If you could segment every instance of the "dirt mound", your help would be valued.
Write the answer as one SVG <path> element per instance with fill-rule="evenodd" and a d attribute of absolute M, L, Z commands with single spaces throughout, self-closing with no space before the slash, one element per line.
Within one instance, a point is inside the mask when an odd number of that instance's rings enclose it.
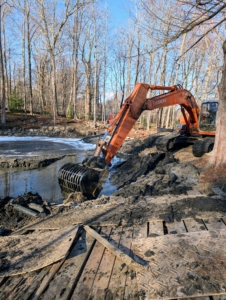
<path fill-rule="evenodd" d="M 43 217 L 50 213 L 50 208 L 47 202 L 43 201 L 39 194 L 33 194 L 29 192 L 23 195 L 24 196 L 19 196 L 15 198 L 6 197 L 5 199 L 0 199 L 0 235 L 6 235 L 11 234 L 12 230 L 16 230 L 24 226 L 33 219 L 39 217 Z"/>
<path fill-rule="evenodd" d="M 133 196 L 135 197 L 151 195 L 178 194 L 184 194 L 188 190 L 192 189 L 198 183 L 199 173 L 198 169 L 192 163 L 179 163 L 174 157 L 172 153 L 157 153 L 153 154 L 149 154 L 143 157 L 135 156 L 117 167 L 117 169 L 111 178 L 111 182 L 119 188 L 113 195 L 126 197 Z"/>
<path fill-rule="evenodd" d="M 120 149 L 120 152 L 117 156 L 123 153 L 134 155 L 142 152 L 143 150 L 151 148 L 155 146 L 157 139 L 163 135 L 165 133 L 155 133 L 150 136 L 142 138 L 138 138 L 130 140 L 128 140 L 124 143 Z"/>

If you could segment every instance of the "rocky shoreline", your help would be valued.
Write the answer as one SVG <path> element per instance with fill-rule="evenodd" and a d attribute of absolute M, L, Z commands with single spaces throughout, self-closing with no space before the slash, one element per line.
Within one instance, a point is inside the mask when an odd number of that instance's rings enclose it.
<path fill-rule="evenodd" d="M 29 170 L 45 167 L 63 158 L 64 156 L 49 157 L 45 156 L 37 156 L 37 157 L 17 158 L 0 158 L 0 168 L 4 169 L 7 168 L 7 169 L 10 168 L 14 169 L 17 168 Z"/>
<path fill-rule="evenodd" d="M 0 129 L 0 136 L 40 136 L 57 137 L 61 137 L 76 138 L 94 135 L 98 134 L 97 133 L 97 131 L 93 129 L 79 129 L 72 125 L 70 126 L 65 126 L 59 125 L 57 126 L 43 126 L 39 128 L 34 128 L 28 129 L 26 128 L 16 127 L 5 129 Z"/>

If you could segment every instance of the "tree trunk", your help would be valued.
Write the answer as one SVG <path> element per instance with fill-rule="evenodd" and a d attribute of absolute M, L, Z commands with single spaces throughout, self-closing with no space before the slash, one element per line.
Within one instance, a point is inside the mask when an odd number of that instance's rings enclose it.
<path fill-rule="evenodd" d="M 161 74 L 160 81 L 160 85 L 164 86 L 165 85 L 166 71 L 166 64 L 168 49 L 167 50 L 167 45 L 164 45 L 163 50 L 162 61 Z M 157 120 L 157 127 L 163 127 L 165 122 L 164 116 L 165 114 L 166 108 L 160 108 L 159 111 L 158 116 L 159 116 Z"/>
<path fill-rule="evenodd" d="M 85 111 L 85 119 L 88 120 L 90 119 L 91 111 L 91 82 L 90 84 L 91 76 L 91 70 L 89 70 L 86 76 L 87 76 L 86 90 L 86 94 Z"/>
<path fill-rule="evenodd" d="M 106 38 L 105 36 L 104 49 L 104 66 L 103 83 L 103 95 L 102 112 L 102 120 L 104 123 L 105 125 L 106 117 L 106 81 L 107 75 L 106 77 L 107 73 L 106 71 L 107 65 L 107 54 L 106 47 L 107 43 Z"/>
<path fill-rule="evenodd" d="M 93 108 L 93 122 L 94 128 L 96 127 L 96 123 L 97 115 L 96 116 L 97 110 L 97 80 L 98 82 L 97 75 L 98 77 L 97 73 L 98 69 L 97 71 L 97 46 L 96 33 L 97 35 L 96 28 L 96 19 L 94 18 L 94 51 L 94 61 L 95 59 L 94 66 L 94 91 Z"/>
<path fill-rule="evenodd" d="M 56 87 L 55 72 L 55 60 L 54 53 L 51 53 L 51 79 L 52 93 L 52 97 L 53 113 L 54 127 L 56 124 L 56 119 L 57 111 L 56 107 L 57 103 Z"/>
<path fill-rule="evenodd" d="M 30 8 L 28 7 L 28 3 L 27 0 L 25 4 L 26 6 L 26 17 L 27 35 L 27 46 L 28 60 L 29 78 L 29 87 L 30 105 L 30 114 L 33 115 L 33 99 L 32 82 L 32 74 L 31 57 L 31 41 L 30 24 Z"/>
<path fill-rule="evenodd" d="M 131 82 L 131 58 L 132 46 L 132 42 L 129 40 L 131 40 L 129 37 L 128 42 L 127 59 L 127 75 L 126 92 L 126 97 L 128 97 L 130 95 L 131 91 L 131 86 L 130 88 Z"/>
<path fill-rule="evenodd" d="M 26 62 L 25 55 L 26 57 L 25 52 L 25 36 L 26 34 L 25 23 L 24 21 L 23 32 L 23 36 L 22 51 L 23 67 L 23 86 L 24 92 L 23 90 L 24 102 L 24 109 L 25 115 L 27 114 L 27 110 L 26 107 L 27 109 L 26 93 Z"/>
<path fill-rule="evenodd" d="M 6 124 L 6 117 L 5 106 L 6 100 L 5 83 L 4 65 L 3 53 L 2 44 L 2 2 L 0 5 L 0 57 L 2 81 L 2 94 L 1 111 L 1 122 L 2 124 Z"/>
<path fill-rule="evenodd" d="M 7 65 L 6 50 L 7 52 L 6 47 L 6 37 L 5 26 L 5 22 L 3 19 L 2 26 L 3 27 L 2 30 L 3 37 L 4 43 L 4 51 L 3 49 L 4 64 L 5 80 L 5 86 L 6 92 L 5 90 L 6 106 L 4 107 L 9 108 L 8 100 L 10 96 L 9 89 L 9 85 L 8 74 Z"/>
<path fill-rule="evenodd" d="M 78 88 L 78 67 L 79 63 L 78 59 L 79 41 L 79 21 L 78 8 L 76 8 L 76 11 L 74 15 L 74 22 L 73 31 L 74 29 L 73 44 L 72 63 L 72 81 L 71 96 L 70 103 L 73 103 L 73 117 L 74 119 L 78 119 L 78 117 L 76 111 L 77 100 Z"/>
<path fill-rule="evenodd" d="M 218 109 L 217 126 L 214 148 L 210 159 L 210 165 L 213 167 L 226 166 L 226 141 L 225 137 L 226 127 L 226 118 L 225 120 L 226 112 L 226 39 L 223 44 L 224 60 L 224 64 L 221 81 L 218 87 L 219 91 L 219 95 L 220 101 Z"/>

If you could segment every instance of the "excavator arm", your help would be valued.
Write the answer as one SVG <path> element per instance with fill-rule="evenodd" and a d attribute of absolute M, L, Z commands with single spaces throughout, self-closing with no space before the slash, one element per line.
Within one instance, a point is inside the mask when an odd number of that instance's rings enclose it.
<path fill-rule="evenodd" d="M 125 101 L 112 123 L 108 128 L 107 133 L 102 140 L 98 142 L 97 147 L 93 156 L 99 156 L 102 151 L 105 157 L 106 164 L 110 163 L 114 156 L 118 151 L 139 117 L 144 110 L 153 110 L 174 105 L 179 104 L 186 123 L 186 132 L 198 132 L 198 122 L 199 108 L 194 98 L 190 92 L 184 89 L 173 86 L 166 87 L 164 86 L 159 86 L 137 83 L 132 93 Z M 167 91 L 169 92 L 147 99 L 147 94 L 149 90 L 160 90 Z M 111 137 L 109 142 L 106 142 L 105 138 L 108 133 L 112 133 Z M 189 117 L 186 117 L 188 113 Z"/>

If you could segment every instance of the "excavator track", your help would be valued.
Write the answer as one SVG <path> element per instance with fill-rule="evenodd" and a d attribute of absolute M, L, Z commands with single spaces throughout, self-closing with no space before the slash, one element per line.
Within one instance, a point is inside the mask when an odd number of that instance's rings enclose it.
<path fill-rule="evenodd" d="M 157 139 L 156 144 L 157 149 L 164 152 L 170 151 L 174 146 L 176 138 L 180 136 L 180 133 L 174 132 L 174 133 L 163 136 Z"/>
<path fill-rule="evenodd" d="M 204 154 L 209 152 L 213 150 L 214 142 L 214 138 L 210 138 L 205 138 L 201 140 L 199 140 L 195 143 L 194 143 L 192 148 L 193 154 L 196 157 L 202 157 Z"/>

